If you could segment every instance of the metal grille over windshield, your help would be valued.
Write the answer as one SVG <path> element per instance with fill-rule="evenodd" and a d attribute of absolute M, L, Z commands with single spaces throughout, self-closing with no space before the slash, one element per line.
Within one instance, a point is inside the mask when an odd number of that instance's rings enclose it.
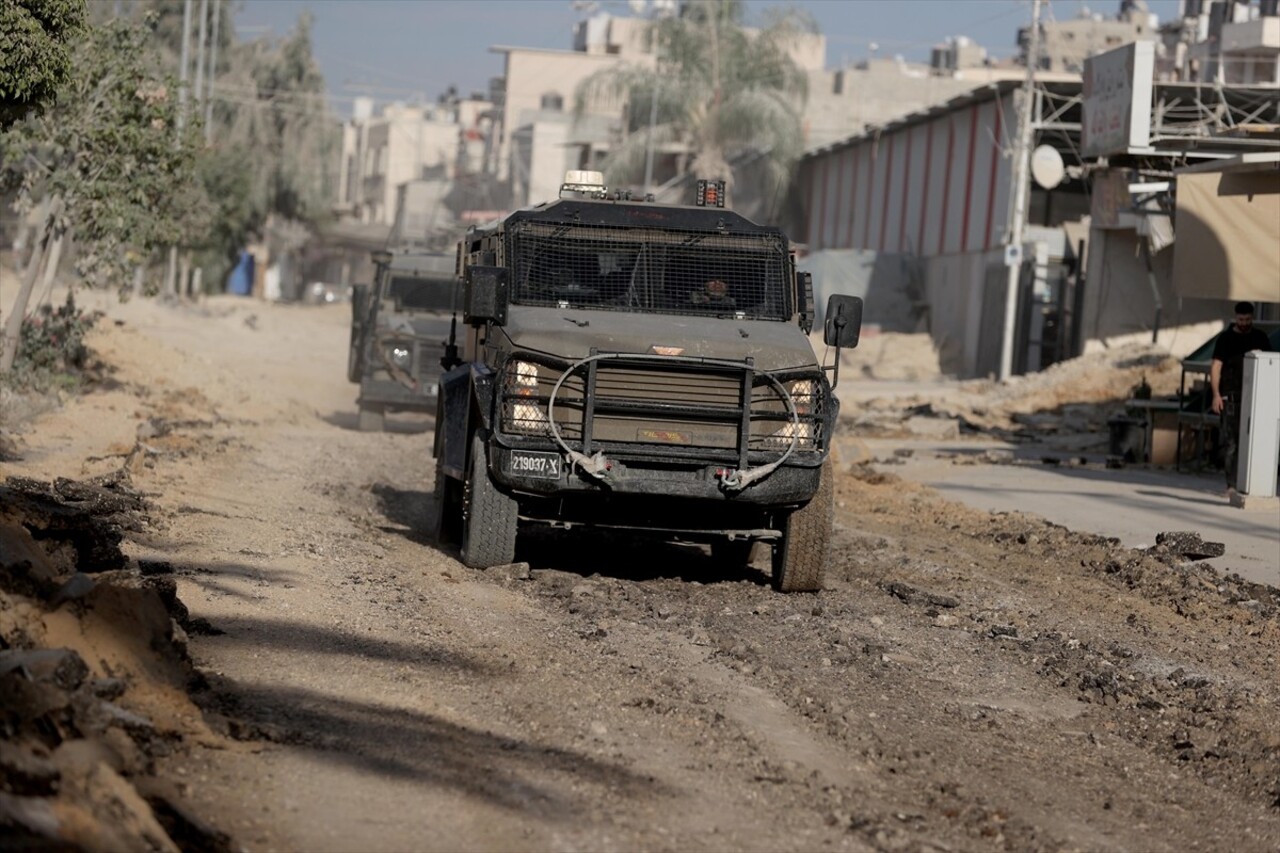
<path fill-rule="evenodd" d="M 791 314 L 788 302 L 789 258 L 785 240 L 774 235 L 652 230 L 521 222 L 510 229 L 507 236 L 512 275 L 512 301 L 518 304 L 586 308 L 631 312 L 740 317 L 746 319 L 785 320 Z"/>

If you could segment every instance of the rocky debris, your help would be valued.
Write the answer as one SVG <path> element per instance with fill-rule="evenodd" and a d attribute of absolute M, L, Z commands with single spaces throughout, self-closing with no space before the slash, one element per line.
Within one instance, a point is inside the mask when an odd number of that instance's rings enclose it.
<path fill-rule="evenodd" d="M 879 583 L 880 588 L 907 604 L 922 604 L 931 607 L 954 608 L 959 606 L 960 602 L 957 598 L 947 595 L 942 595 L 918 589 L 901 582 L 891 581 Z"/>
<path fill-rule="evenodd" d="M 72 565 L 81 572 L 106 572 L 124 568 L 127 562 L 119 548 L 126 530 L 139 530 L 144 524 L 147 507 L 144 497 L 130 486 L 128 474 L 122 471 L 89 481 L 74 481 L 60 478 L 48 483 L 20 477 L 9 477 L 0 487 L 0 519 L 20 517 L 22 526 L 65 568 Z"/>
<path fill-rule="evenodd" d="M 921 394 L 907 397 L 871 398 L 842 408 L 842 418 L 851 422 L 861 436 L 922 436 L 944 439 L 962 434 L 985 433 L 1007 440 L 1035 441 L 1070 454 L 1106 450 L 1109 419 L 1124 412 L 1124 404 L 1144 383 L 1149 394 L 1163 395 L 1176 394 L 1180 382 L 1180 362 L 1159 348 L 1148 345 L 1133 345 L 1085 355 L 1056 364 L 1043 371 L 1014 377 L 1004 382 L 985 380 L 942 383 Z"/>
<path fill-rule="evenodd" d="M 74 691 L 83 684 L 89 673 L 88 667 L 77 653 L 70 649 L 10 649 L 0 652 L 0 680 L 12 673 L 34 683 L 50 684 L 65 691 Z"/>
<path fill-rule="evenodd" d="M 134 782 L 147 779 L 156 758 L 170 754 L 190 734 L 203 734 L 198 711 L 182 693 L 195 674 L 182 646 L 179 622 L 187 616 L 170 577 L 131 570 L 118 544 L 131 514 L 145 509 L 143 499 L 122 480 L 39 482 L 12 478 L 0 487 L 0 722 L 0 834 L 19 847 L 97 850 L 227 849 L 227 845 L 187 843 L 209 834 L 171 833 L 178 808 L 156 809 L 136 791 Z"/>
<path fill-rule="evenodd" d="M 0 427 L 0 462 L 13 462 L 20 461 L 22 457 L 19 442 L 11 433 L 2 427 Z"/>
<path fill-rule="evenodd" d="M 902 424 L 903 429 L 911 436 L 935 439 L 951 439 L 958 438 L 960 434 L 960 421 L 943 417 L 923 416 L 913 416 L 906 419 Z"/>
<path fill-rule="evenodd" d="M 1158 534 L 1156 538 L 1156 546 L 1178 556 L 1193 560 L 1200 560 L 1224 556 L 1226 547 L 1223 543 L 1203 541 L 1198 533 L 1187 531 L 1181 532 L 1163 532 Z"/>

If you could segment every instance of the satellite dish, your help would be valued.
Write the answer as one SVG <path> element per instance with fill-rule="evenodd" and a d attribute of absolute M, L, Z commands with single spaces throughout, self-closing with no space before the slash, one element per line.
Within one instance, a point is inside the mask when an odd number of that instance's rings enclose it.
<path fill-rule="evenodd" d="M 1061 184 L 1065 175 L 1065 167 L 1061 154 L 1051 145 L 1040 145 L 1034 151 L 1031 158 L 1031 171 L 1033 179 L 1043 189 L 1050 190 Z"/>

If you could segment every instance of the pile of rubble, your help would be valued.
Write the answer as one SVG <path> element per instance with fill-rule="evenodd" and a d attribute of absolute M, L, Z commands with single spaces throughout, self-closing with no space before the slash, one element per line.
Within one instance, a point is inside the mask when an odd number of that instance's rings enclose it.
<path fill-rule="evenodd" d="M 122 850 L 230 849 L 228 839 L 200 825 L 154 778 L 156 760 L 182 749 L 189 739 L 212 737 L 186 691 L 197 676 L 186 653 L 185 609 L 177 597 L 168 564 L 129 561 L 119 548 L 125 531 L 145 524 L 146 503 L 121 474 L 90 481 L 59 480 L 49 483 L 10 477 L 0 488 L 0 835 L 20 847 Z"/>
<path fill-rule="evenodd" d="M 966 433 L 981 433 L 1007 440 L 1040 441 L 1072 451 L 1084 451 L 1107 441 L 1107 421 L 1124 410 L 1124 401 L 1135 396 L 1175 396 L 1180 384 L 1180 362 L 1161 349 L 1147 345 L 1133 345 L 1085 355 L 1056 364 L 1043 371 L 1016 377 L 1004 382 L 977 380 L 965 382 L 939 382 L 907 396 L 871 396 L 846 406 L 841 414 L 858 434 L 885 437 L 918 435 L 934 438 L 951 438 Z"/>

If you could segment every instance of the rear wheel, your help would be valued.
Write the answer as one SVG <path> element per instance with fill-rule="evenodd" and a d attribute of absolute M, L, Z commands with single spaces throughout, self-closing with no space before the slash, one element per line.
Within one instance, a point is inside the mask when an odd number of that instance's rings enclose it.
<path fill-rule="evenodd" d="M 368 288 L 364 285 L 355 285 L 352 291 L 352 326 L 350 332 L 348 367 L 348 377 L 350 382 L 357 382 L 361 381 L 365 368 L 365 363 L 361 330 L 365 309 L 365 300 Z"/>
<path fill-rule="evenodd" d="M 364 371 L 364 360 L 362 355 L 358 331 L 353 325 L 349 347 L 349 353 L 347 374 L 350 382 L 360 382 Z"/>
<path fill-rule="evenodd" d="M 498 489 L 489 476 L 485 443 L 476 435 L 472 440 L 468 472 L 462 503 L 462 532 L 461 557 L 464 564 L 473 568 L 485 568 L 510 563 L 514 560 L 518 518 L 518 506 L 516 500 Z"/>
<path fill-rule="evenodd" d="M 385 422 L 385 415 L 382 409 L 367 408 L 362 406 L 359 410 L 358 419 L 358 429 L 363 432 L 379 432 L 384 430 Z"/>
<path fill-rule="evenodd" d="M 829 460 L 822 465 L 818 490 L 808 504 L 790 513 L 781 524 L 782 536 L 773 546 L 772 579 L 774 587 L 783 592 L 811 592 L 822 590 L 829 539 L 833 522 L 834 499 L 832 466 Z"/>

